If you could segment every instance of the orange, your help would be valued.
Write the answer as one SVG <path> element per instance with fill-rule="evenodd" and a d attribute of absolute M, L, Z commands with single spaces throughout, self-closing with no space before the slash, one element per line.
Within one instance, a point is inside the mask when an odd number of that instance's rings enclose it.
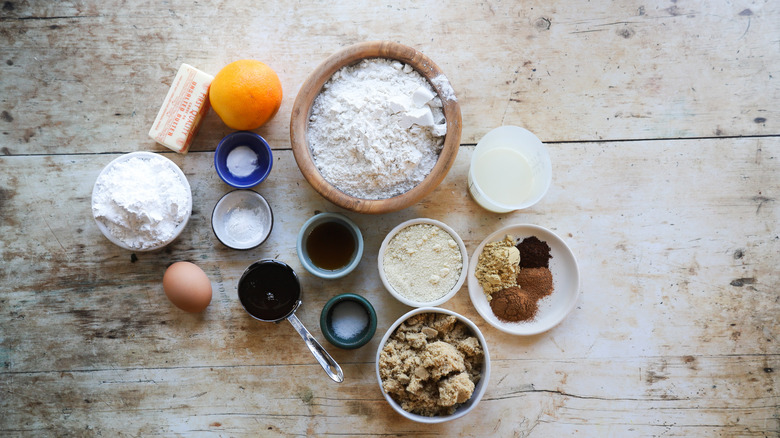
<path fill-rule="evenodd" d="M 261 61 L 245 59 L 232 62 L 221 69 L 217 74 L 211 84 L 209 91 L 210 105 L 228 127 L 238 130 L 253 130 L 263 125 L 275 115 L 281 106 L 282 96 L 282 88 L 281 83 L 275 71 Z"/>

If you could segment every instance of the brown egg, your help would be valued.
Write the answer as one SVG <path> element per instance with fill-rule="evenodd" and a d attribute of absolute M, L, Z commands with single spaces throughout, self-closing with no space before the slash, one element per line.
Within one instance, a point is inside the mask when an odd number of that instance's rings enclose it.
<path fill-rule="evenodd" d="M 195 264 L 188 262 L 176 262 L 167 268 L 163 280 L 163 288 L 166 295 L 171 302 L 177 307 L 188 312 L 198 313 L 202 311 L 210 304 L 212 296 L 212 287 L 209 279 L 203 270 Z"/>

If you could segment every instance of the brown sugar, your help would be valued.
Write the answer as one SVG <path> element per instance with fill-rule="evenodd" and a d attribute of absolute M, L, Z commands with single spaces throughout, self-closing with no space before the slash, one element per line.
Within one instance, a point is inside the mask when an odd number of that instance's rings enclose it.
<path fill-rule="evenodd" d="M 451 415 L 458 407 L 470 399 L 480 378 L 484 356 L 479 341 L 468 327 L 453 316 L 439 313 L 423 313 L 411 317 L 400 325 L 390 337 L 380 353 L 379 370 L 383 388 L 406 411 L 425 416 Z"/>

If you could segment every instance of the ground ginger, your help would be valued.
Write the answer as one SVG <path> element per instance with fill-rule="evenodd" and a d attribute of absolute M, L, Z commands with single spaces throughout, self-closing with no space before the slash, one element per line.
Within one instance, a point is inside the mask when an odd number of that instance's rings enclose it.
<path fill-rule="evenodd" d="M 519 269 L 520 255 L 519 251 L 515 246 L 515 241 L 514 237 L 507 234 L 503 240 L 486 244 L 479 256 L 475 272 L 475 276 L 481 286 L 489 301 L 491 300 L 491 294 L 510 287 L 517 286 L 517 277 Z"/>

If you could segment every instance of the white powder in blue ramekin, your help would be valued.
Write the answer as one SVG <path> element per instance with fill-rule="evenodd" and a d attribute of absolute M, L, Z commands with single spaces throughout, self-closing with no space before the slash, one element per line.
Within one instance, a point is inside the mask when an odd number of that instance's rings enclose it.
<path fill-rule="evenodd" d="M 245 177 L 250 175 L 254 172 L 258 165 L 258 158 L 256 153 L 250 147 L 242 145 L 237 147 L 230 151 L 227 157 L 226 162 L 228 170 L 234 177 Z"/>

